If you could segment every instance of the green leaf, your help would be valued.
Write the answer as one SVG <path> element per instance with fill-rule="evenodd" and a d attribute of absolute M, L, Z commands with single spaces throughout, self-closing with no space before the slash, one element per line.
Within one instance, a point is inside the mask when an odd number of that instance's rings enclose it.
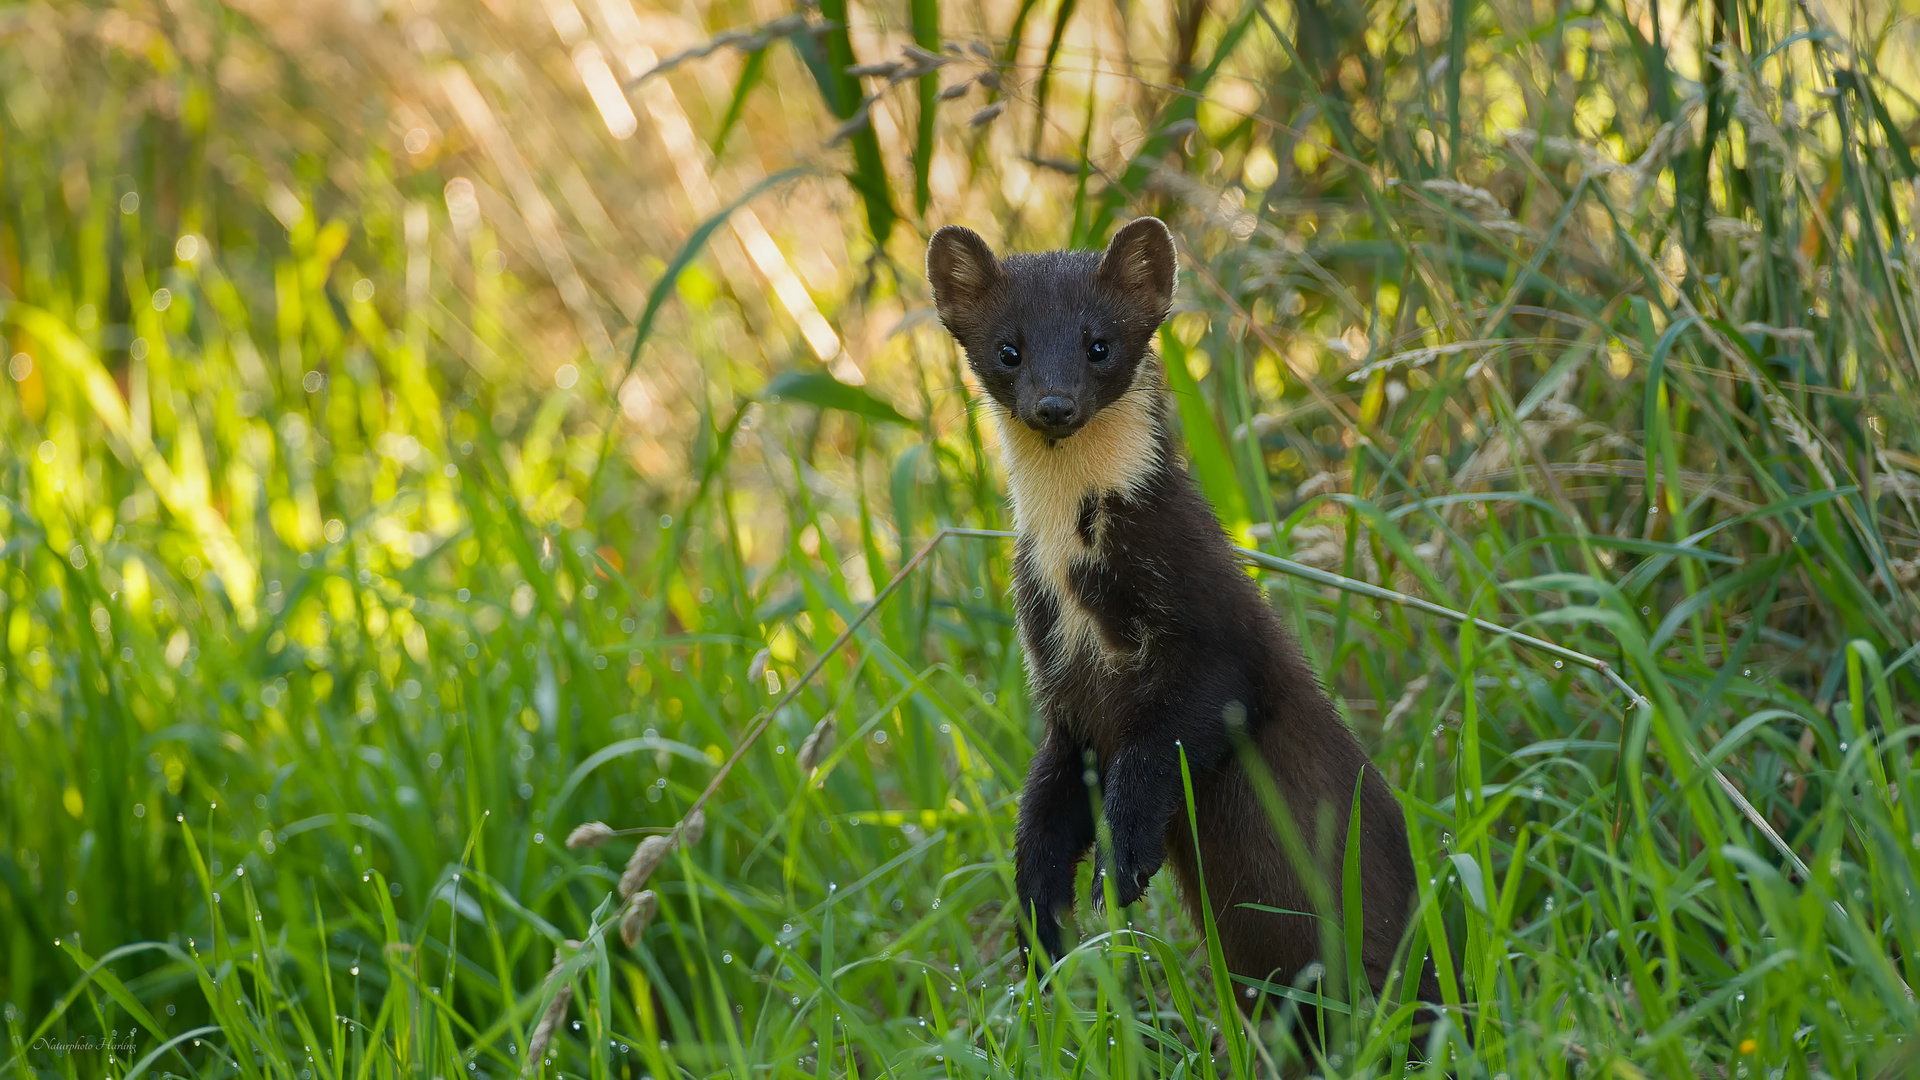
<path fill-rule="evenodd" d="M 767 177 L 701 223 L 689 236 L 651 289 L 643 309 L 635 324 L 635 337 L 631 347 L 627 371 L 629 375 L 651 333 L 658 313 L 672 293 L 681 275 L 705 247 L 711 236 L 721 228 L 735 211 L 767 191 L 806 174 L 808 169 L 795 168 Z M 617 385 L 624 385 L 624 378 Z"/>
<path fill-rule="evenodd" d="M 713 143 L 713 157 L 717 162 L 723 154 L 725 145 L 730 134 L 742 118 L 747 99 L 763 77 L 767 52 L 763 49 L 748 53 L 727 109 Z"/>
<path fill-rule="evenodd" d="M 1471 853 L 1454 853 L 1448 857 L 1458 874 L 1463 889 L 1475 907 L 1483 912 L 1487 911 L 1487 899 L 1485 885 L 1480 865 Z"/>
<path fill-rule="evenodd" d="M 1874 92 L 1868 79 L 1855 72 L 1839 68 L 1832 74 L 1836 88 L 1852 90 L 1864 100 L 1881 128 L 1887 141 L 1887 147 L 1897 163 L 1904 178 L 1912 179 L 1919 175 L 1908 144 L 1880 96 Z"/>
<path fill-rule="evenodd" d="M 937 110 L 938 76 L 934 71 L 919 77 L 916 141 L 913 160 L 915 179 L 915 211 L 924 216 L 930 203 L 930 165 L 935 146 L 934 125 Z M 939 53 L 941 49 L 938 0 L 911 0 L 910 9 L 913 35 L 916 45 L 930 52 Z"/>
<path fill-rule="evenodd" d="M 914 422 L 889 405 L 860 388 L 843 383 L 825 374 L 813 372 L 788 371 L 780 374 L 767 384 L 762 396 L 769 401 L 797 401 L 823 408 L 839 410 L 886 422 L 909 425 Z"/>
<path fill-rule="evenodd" d="M 1247 501 L 1235 473 L 1231 456 L 1197 383 L 1188 370 L 1186 363 L 1187 349 L 1167 327 L 1163 327 L 1160 339 L 1168 381 L 1178 407 L 1189 456 L 1204 493 L 1229 531 L 1236 531 L 1250 520 Z"/>
<path fill-rule="evenodd" d="M 860 107 L 864 96 L 858 79 L 845 72 L 857 63 L 847 29 L 849 16 L 847 0 L 822 0 L 820 11 L 831 27 L 822 35 L 825 47 L 825 64 L 812 70 L 826 102 L 842 120 L 851 119 Z M 877 248 L 884 249 L 898 215 L 892 205 L 881 150 L 872 126 L 868 124 L 849 136 L 848 141 L 853 151 L 855 168 L 847 179 L 863 199 L 870 230 Z"/>
<path fill-rule="evenodd" d="M 1343 922 L 1345 957 L 1346 991 L 1351 1001 L 1360 1000 L 1367 978 L 1363 962 L 1365 935 L 1362 878 L 1362 804 L 1366 771 L 1357 772 L 1350 810 L 1346 839 L 1342 880 Z"/>
<path fill-rule="evenodd" d="M 1078 0 L 1061 0 L 1055 16 L 1054 23 L 1041 69 L 1035 96 L 1035 107 L 1037 112 L 1044 116 L 1054 66 L 1067 29 L 1075 12 Z M 1038 140 L 1044 128 L 1036 124 L 1035 133 L 1035 150 L 1038 151 Z"/>
<path fill-rule="evenodd" d="M 1002 62 L 1010 66 L 1017 60 L 1018 52 L 1023 40 L 1026 24 L 1037 4 L 1037 0 L 1022 0 L 1008 34 L 1006 47 Z"/>
<path fill-rule="evenodd" d="M 765 178 L 702 222 L 687 238 L 650 290 L 642 311 L 635 321 L 634 335 L 625 367 L 618 381 L 612 384 L 616 393 L 631 378 L 660 311 L 673 294 L 682 275 L 703 250 L 711 238 L 735 212 L 769 190 L 808 173 L 807 168 L 794 168 Z M 587 503 L 591 503 L 603 467 L 611 450 L 617 425 L 607 426 L 589 483 Z"/>

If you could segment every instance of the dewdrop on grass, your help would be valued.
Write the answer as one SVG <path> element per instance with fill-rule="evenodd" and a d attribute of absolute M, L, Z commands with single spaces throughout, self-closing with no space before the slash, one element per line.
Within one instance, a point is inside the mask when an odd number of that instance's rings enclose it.
<path fill-rule="evenodd" d="M 626 866 L 619 883 L 619 892 L 622 897 L 630 897 L 641 888 L 671 848 L 673 842 L 664 836 L 649 836 L 640 843 Z"/>

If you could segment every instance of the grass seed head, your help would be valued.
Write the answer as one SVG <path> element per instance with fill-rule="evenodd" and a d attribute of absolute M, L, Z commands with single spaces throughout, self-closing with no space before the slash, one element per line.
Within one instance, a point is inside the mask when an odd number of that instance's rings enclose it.
<path fill-rule="evenodd" d="M 623 942 L 630 948 L 636 948 L 645 928 L 657 912 L 658 908 L 657 894 L 652 890 L 645 890 L 631 895 L 621 920 L 620 931 Z"/>
<path fill-rule="evenodd" d="M 861 104 L 852 116 L 836 127 L 827 140 L 827 145 L 832 146 L 837 145 L 853 135 L 869 127 L 871 123 L 870 110 L 871 102 Z"/>
<path fill-rule="evenodd" d="M 571 983 L 560 986 L 542 1018 L 529 1037 L 528 1052 L 522 1067 L 521 1077 L 526 1080 L 538 1074 L 555 1032 L 566 1016 L 573 994 Z"/>
<path fill-rule="evenodd" d="M 699 843 L 704 834 L 706 819 L 703 809 L 695 808 L 682 822 L 679 828 L 679 841 L 683 848 L 689 848 Z"/>
<path fill-rule="evenodd" d="M 836 727 L 833 716 L 829 715 L 819 721 L 803 743 L 798 753 L 797 764 L 803 773 L 812 773 L 833 749 L 835 743 Z"/>
<path fill-rule="evenodd" d="M 594 821 L 577 826 L 567 837 L 566 847 L 573 850 L 596 848 L 603 844 L 614 835 L 614 830 L 604 822 Z"/>
<path fill-rule="evenodd" d="M 969 124 L 974 127 L 980 127 L 988 124 L 1004 112 L 1007 105 L 1003 102 L 996 102 L 975 112 L 969 119 Z"/>
<path fill-rule="evenodd" d="M 902 69 L 895 76 L 896 81 L 927 75 L 950 62 L 949 58 L 909 43 L 901 49 L 905 62 Z"/>
<path fill-rule="evenodd" d="M 620 894 L 624 897 L 630 897 L 642 887 L 673 845 L 671 840 L 664 836 L 650 836 L 641 841 L 623 872 L 619 885 Z"/>

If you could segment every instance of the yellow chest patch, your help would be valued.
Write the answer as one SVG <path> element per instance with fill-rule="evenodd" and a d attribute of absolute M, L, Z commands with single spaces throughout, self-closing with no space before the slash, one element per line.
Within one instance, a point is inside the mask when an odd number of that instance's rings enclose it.
<path fill-rule="evenodd" d="M 1156 431 L 1155 391 L 1160 378 L 1157 362 L 1143 361 L 1134 378 L 1135 389 L 1100 411 L 1081 430 L 1063 440 L 1049 442 L 996 404 L 992 410 L 1007 472 L 1016 530 L 1029 547 L 1040 587 L 1048 591 L 1059 613 L 1054 634 L 1064 660 L 1086 653 L 1114 667 L 1127 659 L 1102 636 L 1092 615 L 1079 600 L 1070 582 L 1073 569 L 1099 559 L 1103 528 L 1096 522 L 1091 547 L 1080 531 L 1080 511 L 1088 496 L 1132 495 L 1142 487 L 1160 465 L 1161 450 Z M 1028 657 L 1037 652 L 1029 641 Z"/>

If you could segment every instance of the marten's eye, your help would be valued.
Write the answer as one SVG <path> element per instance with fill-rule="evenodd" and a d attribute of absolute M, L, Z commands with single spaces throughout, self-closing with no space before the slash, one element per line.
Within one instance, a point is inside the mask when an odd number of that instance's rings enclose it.
<path fill-rule="evenodd" d="M 1088 347 L 1088 356 L 1092 363 L 1099 363 L 1106 361 L 1109 356 L 1109 345 L 1103 341 L 1094 341 Z"/>
<path fill-rule="evenodd" d="M 1001 363 L 1007 367 L 1016 367 L 1020 362 L 1020 354 L 1018 349 L 1010 344 L 1004 344 L 999 348 L 998 357 Z"/>

